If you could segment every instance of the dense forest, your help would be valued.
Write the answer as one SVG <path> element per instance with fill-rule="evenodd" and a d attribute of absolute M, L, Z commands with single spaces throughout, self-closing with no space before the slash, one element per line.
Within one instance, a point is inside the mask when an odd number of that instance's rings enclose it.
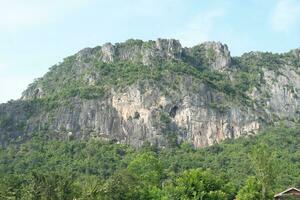
<path fill-rule="evenodd" d="M 201 149 L 195 149 L 187 143 L 182 143 L 176 146 L 161 148 L 145 143 L 141 149 L 135 149 L 131 146 L 124 145 L 114 141 L 106 142 L 92 139 L 86 140 L 55 140 L 45 138 L 42 133 L 38 133 L 28 142 L 18 145 L 14 144 L 0 150 L 0 199 L 96 199 L 198 199 L 213 200 L 230 199 L 249 200 L 272 199 L 274 193 L 279 192 L 291 186 L 300 187 L 300 126 L 289 127 L 281 125 L 276 128 L 264 130 L 260 135 L 232 140 L 227 140 L 220 144 Z"/>

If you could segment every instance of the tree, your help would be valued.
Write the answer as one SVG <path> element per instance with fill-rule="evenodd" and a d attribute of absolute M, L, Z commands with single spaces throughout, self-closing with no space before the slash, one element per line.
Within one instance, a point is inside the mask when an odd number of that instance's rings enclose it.
<path fill-rule="evenodd" d="M 245 186 L 242 187 L 238 193 L 237 198 L 237 200 L 260 200 L 261 198 L 261 192 L 262 186 L 258 179 L 252 176 L 247 179 Z"/>
<path fill-rule="evenodd" d="M 224 200 L 228 199 L 226 193 L 222 189 L 224 182 L 218 177 L 214 175 L 212 171 L 209 170 L 205 171 L 201 169 L 192 169 L 183 172 L 178 178 L 176 178 L 174 182 L 164 188 L 168 191 L 169 195 L 169 199 L 179 199 L 184 200 L 188 199 L 199 200 Z"/>
<path fill-rule="evenodd" d="M 138 180 L 138 177 L 134 174 L 127 170 L 124 170 L 117 172 L 107 181 L 102 189 L 101 194 L 102 192 L 103 199 L 108 200 L 126 200 L 137 199 L 135 200 L 141 199 L 141 192 L 141 185 Z"/>
<path fill-rule="evenodd" d="M 101 190 L 103 186 L 103 183 L 99 177 L 94 175 L 89 175 L 91 176 L 86 176 L 80 177 L 80 178 L 76 183 L 76 185 L 79 190 L 79 194 L 80 198 L 77 199 L 79 200 L 83 200 L 87 199 L 92 200 L 97 200 L 101 199 Z"/>
<path fill-rule="evenodd" d="M 60 174 L 52 173 L 52 172 L 45 174 L 47 173 L 39 172 L 33 172 L 28 176 L 27 177 L 27 182 L 23 184 L 22 189 L 22 197 L 23 199 L 44 200 L 54 200 L 58 199 L 65 200 L 71 200 L 75 197 L 75 193 L 73 185 L 73 178 L 71 175 L 67 174 L 64 172 L 60 172 Z"/>
<path fill-rule="evenodd" d="M 250 159 L 256 175 L 257 180 L 260 182 L 261 186 L 261 200 L 266 200 L 270 195 L 271 197 L 272 190 L 272 186 L 275 182 L 276 176 L 277 178 L 277 173 L 279 168 L 275 153 L 270 151 L 267 146 L 266 144 L 259 144 L 255 146 L 250 154 Z"/>
<path fill-rule="evenodd" d="M 150 152 L 149 152 L 138 155 L 133 161 L 130 162 L 128 166 L 128 170 L 138 175 L 140 181 L 144 181 L 147 185 L 158 186 L 160 185 L 160 181 L 162 177 L 162 169 L 163 171 L 162 163 L 156 158 L 154 153 Z"/>
<path fill-rule="evenodd" d="M 13 175 L 6 175 L 0 174 L 0 199 L 21 199 L 22 192 L 21 191 L 21 187 L 24 180 L 21 176 Z"/>

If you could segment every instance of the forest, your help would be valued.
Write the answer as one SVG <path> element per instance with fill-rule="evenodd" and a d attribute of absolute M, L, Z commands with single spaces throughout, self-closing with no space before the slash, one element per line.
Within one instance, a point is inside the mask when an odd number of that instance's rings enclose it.
<path fill-rule="evenodd" d="M 300 187 L 300 126 L 291 126 L 281 125 L 274 128 L 266 129 L 256 136 L 227 140 L 219 144 L 201 149 L 195 149 L 189 144 L 183 143 L 167 148 L 160 148 L 147 142 L 139 149 L 112 141 L 108 142 L 93 139 L 85 140 L 60 140 L 48 139 L 41 133 L 36 133 L 30 141 L 20 144 L 14 144 L 0 150 L 0 199 L 43 199 L 47 200 L 64 199 L 101 199 L 105 200 L 147 199 L 178 199 L 227 200 L 235 198 L 239 200 L 260 200 L 273 199 L 274 194 L 292 186 Z"/>

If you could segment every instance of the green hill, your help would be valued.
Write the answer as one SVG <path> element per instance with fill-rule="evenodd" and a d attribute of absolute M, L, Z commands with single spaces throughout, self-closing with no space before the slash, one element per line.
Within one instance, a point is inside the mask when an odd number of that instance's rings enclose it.
<path fill-rule="evenodd" d="M 252 136 L 248 138 L 241 138 L 234 140 L 227 140 L 223 143 L 197 150 L 184 142 L 180 147 L 161 149 L 147 143 L 139 150 L 134 149 L 130 146 L 108 142 L 104 142 L 92 140 L 47 141 L 42 137 L 37 137 L 17 147 L 12 145 L 0 151 L 0 170 L 1 178 L 0 195 L 8 199 L 18 196 L 22 199 L 71 199 L 75 197 L 81 199 L 177 199 L 193 191 L 196 187 L 189 188 L 188 184 L 199 184 L 202 176 L 204 186 L 212 185 L 210 189 L 201 188 L 196 191 L 206 194 L 205 199 L 216 199 L 207 195 L 211 191 L 218 191 L 224 193 L 217 195 L 217 199 L 232 199 L 245 184 L 247 177 L 256 175 L 249 156 L 259 144 L 266 144 L 268 153 L 274 154 L 277 171 L 274 183 L 270 186 L 272 194 L 291 186 L 300 186 L 300 126 L 293 127 L 281 126 L 277 128 L 268 129 L 257 136 Z M 188 183 L 194 179 L 192 178 L 194 172 L 197 178 L 194 183 Z M 192 169 L 203 169 L 196 171 L 186 171 Z M 187 181 L 182 186 L 180 181 Z M 185 180 L 184 177 L 190 177 Z"/>

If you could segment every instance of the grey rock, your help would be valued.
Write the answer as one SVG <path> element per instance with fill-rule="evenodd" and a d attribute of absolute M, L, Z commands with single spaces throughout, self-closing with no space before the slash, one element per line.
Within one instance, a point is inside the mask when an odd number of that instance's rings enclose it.
<path fill-rule="evenodd" d="M 102 60 L 105 62 L 113 62 L 115 53 L 115 48 L 111 43 L 107 43 L 103 45 L 101 49 L 102 56 Z"/>
<path fill-rule="evenodd" d="M 201 44 L 206 50 L 206 57 L 209 61 L 210 66 L 215 70 L 222 71 L 226 70 L 230 65 L 231 63 L 231 58 L 230 53 L 226 44 L 224 45 L 219 42 L 206 42 Z"/>

